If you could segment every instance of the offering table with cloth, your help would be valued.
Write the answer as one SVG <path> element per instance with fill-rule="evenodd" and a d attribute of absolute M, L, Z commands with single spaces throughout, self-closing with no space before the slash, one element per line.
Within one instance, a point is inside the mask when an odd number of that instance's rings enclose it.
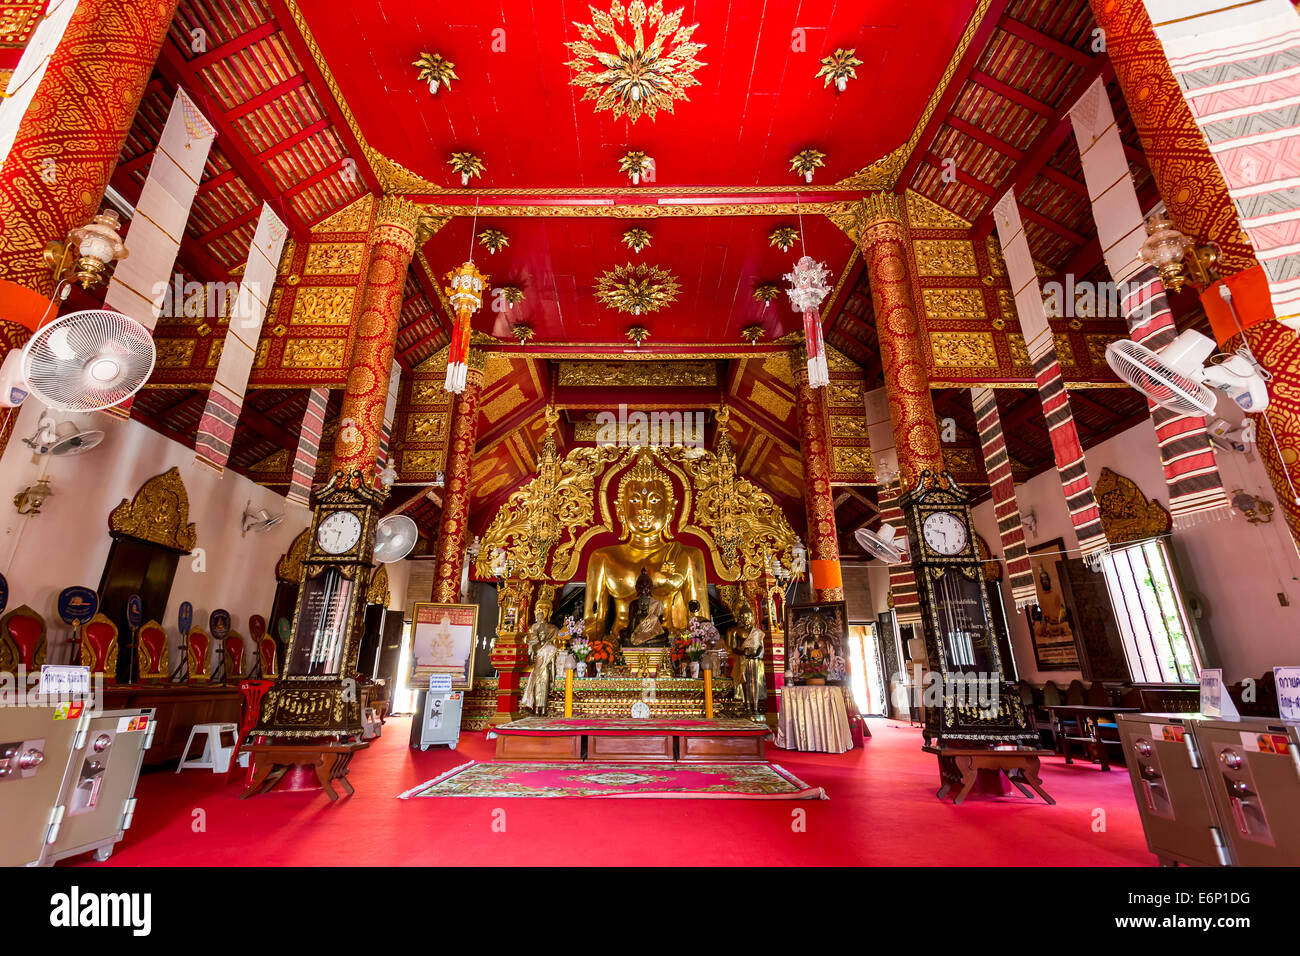
<path fill-rule="evenodd" d="M 839 685 L 787 685 L 781 695 L 775 744 L 779 749 L 841 753 L 854 748 L 843 690 Z"/>

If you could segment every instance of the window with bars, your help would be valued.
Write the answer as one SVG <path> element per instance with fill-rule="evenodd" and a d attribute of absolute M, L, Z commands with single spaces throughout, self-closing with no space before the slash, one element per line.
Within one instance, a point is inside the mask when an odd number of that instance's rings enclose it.
<path fill-rule="evenodd" d="M 1162 540 L 1153 539 L 1111 552 L 1103 558 L 1102 567 L 1114 609 L 1130 671 L 1135 681 L 1154 683 L 1198 683 L 1201 664 L 1186 612 L 1183 598 L 1171 566 L 1166 544 Z"/>

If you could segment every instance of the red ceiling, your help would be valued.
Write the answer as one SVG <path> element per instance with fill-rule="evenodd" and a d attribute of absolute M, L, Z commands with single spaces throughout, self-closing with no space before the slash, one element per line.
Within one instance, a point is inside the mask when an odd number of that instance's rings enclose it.
<path fill-rule="evenodd" d="M 300 7 L 370 145 L 438 185 L 460 187 L 446 161 L 452 151 L 477 153 L 487 165 L 474 187 L 607 187 L 628 185 L 616 162 L 627 149 L 642 149 L 656 160 L 659 184 L 762 185 L 794 183 L 788 160 L 798 151 L 811 146 L 828 154 L 816 182 L 841 180 L 897 147 L 909 137 L 975 7 L 974 0 L 928 0 L 923 17 L 916 4 L 885 0 L 770 0 L 764 3 L 699 3 L 664 0 L 667 12 L 684 6 L 683 25 L 699 23 L 691 41 L 705 44 L 688 100 L 675 103 L 675 113 L 615 120 L 570 83 L 572 55 L 564 43 L 581 39 L 573 21 L 591 22 L 587 2 L 516 0 L 463 4 L 452 15 L 439 4 L 404 0 L 344 5 L 332 0 L 302 0 Z M 816 78 L 821 58 L 841 47 L 854 48 L 863 64 L 843 95 Z M 435 96 L 418 80 L 413 61 L 425 50 L 451 59 L 460 79 Z M 805 50 L 795 52 L 796 29 L 804 31 Z M 491 49 L 504 34 L 505 52 Z"/>
<path fill-rule="evenodd" d="M 505 232 L 511 244 L 493 256 L 475 243 L 475 261 L 496 288 L 510 284 L 524 291 L 524 300 L 508 311 L 493 312 L 490 297 L 475 318 L 476 329 L 504 338 L 516 322 L 531 325 L 539 342 L 626 343 L 626 328 L 643 324 L 652 334 L 648 344 L 722 342 L 741 343 L 740 329 L 760 321 L 771 339 L 794 329 L 796 317 L 784 295 L 766 308 L 752 297 L 756 286 L 769 281 L 785 286 L 783 278 L 799 255 L 798 247 L 784 253 L 770 245 L 768 235 L 779 224 L 799 225 L 796 217 L 706 217 L 630 221 L 607 219 L 483 219 L 457 218 L 430 239 L 424 249 L 435 272 L 464 260 L 470 249 L 471 229 L 480 232 L 489 225 Z M 669 271 L 680 285 L 676 302 L 662 309 L 636 316 L 606 306 L 595 298 L 596 281 L 606 270 L 629 263 L 648 263 Z M 852 240 L 822 216 L 806 216 L 803 223 L 808 251 L 831 266 L 833 283 L 853 252 Z M 633 254 L 620 238 L 633 225 L 648 229 L 652 238 L 650 247 Z"/>

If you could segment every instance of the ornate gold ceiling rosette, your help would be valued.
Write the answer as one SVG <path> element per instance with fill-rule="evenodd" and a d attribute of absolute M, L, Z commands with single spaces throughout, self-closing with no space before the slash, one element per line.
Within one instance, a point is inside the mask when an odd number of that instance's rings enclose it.
<path fill-rule="evenodd" d="M 675 302 L 681 285 L 670 272 L 657 266 L 642 263 L 635 265 L 630 263 L 609 269 L 596 282 L 596 298 L 609 307 L 637 316 L 658 310 Z"/>
<path fill-rule="evenodd" d="M 611 484 L 643 455 L 649 456 L 657 468 L 671 475 L 682 497 L 673 525 L 674 531 L 692 535 L 709 550 L 716 576 L 723 581 L 757 578 L 770 553 L 787 563 L 796 536 L 771 495 L 735 474 L 733 469 L 710 451 L 680 447 L 588 446 L 574 448 L 558 462 L 558 475 L 538 476 L 510 495 L 483 535 L 478 572 L 488 574 L 492 550 L 500 546 L 510 553 L 521 576 L 563 582 L 575 579 L 585 547 L 597 534 L 618 532 L 610 501 Z M 530 547 L 529 518 L 542 492 L 549 496 L 549 509 L 558 519 L 560 535 L 548 563 Z M 714 537 L 715 525 L 723 516 L 738 523 L 742 533 L 734 564 L 727 561 Z"/>
<path fill-rule="evenodd" d="M 633 123 L 644 114 L 654 119 L 659 109 L 672 114 L 675 100 L 687 101 L 686 89 L 701 84 L 693 75 L 704 64 L 694 58 L 705 46 L 690 41 L 699 24 L 681 26 L 683 7 L 665 15 L 662 0 L 648 6 L 641 0 L 635 0 L 626 6 L 619 0 L 613 0 L 608 15 L 590 6 L 592 23 L 574 23 L 583 39 L 565 43 L 576 58 L 564 64 L 575 71 L 570 83 L 585 90 L 582 100 L 596 100 L 595 112 L 611 110 L 615 119 L 625 114 Z M 653 38 L 647 41 L 647 28 L 654 28 Z"/>

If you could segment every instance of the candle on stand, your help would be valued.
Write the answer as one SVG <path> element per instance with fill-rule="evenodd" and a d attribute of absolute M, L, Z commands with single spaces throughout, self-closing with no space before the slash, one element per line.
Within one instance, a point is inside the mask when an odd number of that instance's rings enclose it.
<path fill-rule="evenodd" d="M 568 718 L 572 717 L 573 686 L 574 672 L 572 668 L 567 668 L 565 674 L 565 688 L 564 711 L 564 716 Z"/>
<path fill-rule="evenodd" d="M 712 720 L 714 716 L 714 708 L 712 684 L 712 668 L 704 669 L 705 715 L 706 719 Z"/>

